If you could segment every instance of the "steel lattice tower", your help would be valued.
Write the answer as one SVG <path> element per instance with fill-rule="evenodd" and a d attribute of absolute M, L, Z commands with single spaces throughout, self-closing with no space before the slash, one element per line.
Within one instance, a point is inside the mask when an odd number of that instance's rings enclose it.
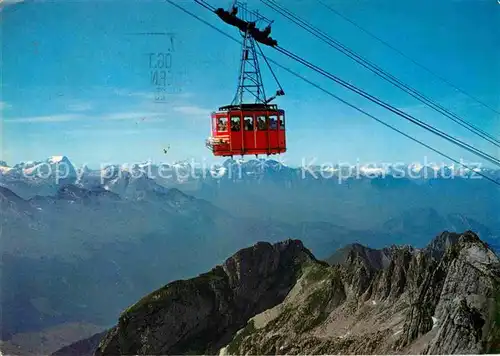
<path fill-rule="evenodd" d="M 234 99 L 231 105 L 238 105 L 246 103 L 250 103 L 254 100 L 254 103 L 265 103 L 266 98 L 256 51 L 255 44 L 255 39 L 247 33 L 244 34 L 239 78 L 237 91 Z M 250 94 L 253 98 L 253 99 L 247 100 L 245 94 Z"/>
<path fill-rule="evenodd" d="M 246 33 L 242 33 L 243 41 L 242 46 L 240 70 L 236 94 L 231 105 L 237 105 L 255 103 L 263 104 L 266 103 L 266 97 L 260 69 L 258 59 L 255 40 L 250 34 L 248 30 Z M 253 12 L 247 9 L 245 3 L 238 3 L 240 11 L 243 11 L 242 16 L 244 20 L 256 23 L 267 20 L 261 16 L 256 12 Z M 248 94 L 252 97 L 247 100 L 247 96 L 244 95 Z"/>

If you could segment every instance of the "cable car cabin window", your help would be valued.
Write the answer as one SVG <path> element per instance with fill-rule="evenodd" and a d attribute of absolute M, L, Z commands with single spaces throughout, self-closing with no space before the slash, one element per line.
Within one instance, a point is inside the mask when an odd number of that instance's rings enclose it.
<path fill-rule="evenodd" d="M 254 129 L 253 117 L 251 116 L 245 116 L 244 119 L 244 130 L 247 131 L 253 131 Z"/>
<path fill-rule="evenodd" d="M 277 130 L 278 126 L 277 120 L 277 116 L 276 115 L 272 115 L 270 116 L 269 117 L 269 129 L 272 130 Z"/>
<path fill-rule="evenodd" d="M 257 119 L 257 126 L 258 130 L 264 131 L 268 129 L 267 121 L 265 116 L 258 116 Z"/>
<path fill-rule="evenodd" d="M 280 115 L 279 118 L 280 124 L 280 128 L 281 130 L 285 130 L 285 126 L 284 115 Z"/>
<path fill-rule="evenodd" d="M 227 131 L 227 117 L 221 117 L 217 119 L 217 131 L 219 132 L 223 132 Z"/>
<path fill-rule="evenodd" d="M 232 117 L 231 118 L 231 131 L 235 132 L 236 131 L 240 131 L 241 129 L 241 120 L 239 116 L 234 116 Z"/>

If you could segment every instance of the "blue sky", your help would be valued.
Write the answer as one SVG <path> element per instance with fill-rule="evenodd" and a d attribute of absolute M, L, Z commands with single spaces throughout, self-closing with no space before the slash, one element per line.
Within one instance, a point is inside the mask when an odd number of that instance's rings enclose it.
<path fill-rule="evenodd" d="M 185 159 L 214 161 L 203 144 L 210 131 L 210 112 L 232 100 L 236 88 L 240 51 L 237 44 L 164 1 L 27 1 L 4 7 L 1 12 L 3 61 L 1 106 L 3 119 L 1 159 L 13 164 L 24 160 L 37 160 L 53 155 L 67 155 L 74 163 L 95 166 L 105 162 L 171 161 Z M 397 0 L 361 1 L 334 0 L 329 2 L 334 8 L 415 60 L 479 99 L 500 111 L 500 49 L 500 5 L 494 0 L 401 1 Z M 370 119 L 279 68 L 274 69 L 287 95 L 275 101 L 287 112 L 288 152 L 282 157 L 286 164 L 300 164 L 302 159 L 316 158 L 318 162 L 422 162 L 424 158 L 439 163 L 447 160 Z M 498 137 L 500 132 L 500 116 L 458 92 L 367 35 L 314 0 L 277 0 L 342 43 L 473 124 Z M 495 156 L 500 157 L 499 149 L 474 135 L 368 71 L 258 1 L 254 0 L 247 3 L 275 21 L 272 35 L 280 45 L 403 110 Z M 271 49 L 264 48 L 266 55 L 407 133 L 457 158 L 475 162 L 485 162 L 380 108 Z M 165 36 L 137 36 L 136 32 L 174 32 L 174 47 L 172 52 L 173 92 L 167 95 L 165 104 L 154 103 L 154 88 L 150 83 L 149 52 L 164 52 L 171 46 Z M 186 0 L 177 2 L 234 37 L 237 31 L 200 6 Z M 261 62 L 267 93 L 271 93 L 277 88 L 265 65 Z M 231 1 L 211 0 L 211 5 L 227 7 Z M 161 150 L 168 145 L 172 148 L 166 157 Z"/>

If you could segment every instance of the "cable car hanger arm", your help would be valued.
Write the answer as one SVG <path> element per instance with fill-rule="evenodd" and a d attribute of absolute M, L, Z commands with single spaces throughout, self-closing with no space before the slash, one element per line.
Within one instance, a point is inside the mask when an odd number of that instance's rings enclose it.
<path fill-rule="evenodd" d="M 277 90 L 275 95 L 269 98 L 265 101 L 266 104 L 270 102 L 276 98 L 277 96 L 281 96 L 285 95 L 284 91 L 275 74 L 271 67 L 269 62 L 263 52 L 259 44 L 257 42 L 257 49 L 258 47 L 260 53 L 267 65 L 277 84 L 279 88 L 279 90 Z"/>

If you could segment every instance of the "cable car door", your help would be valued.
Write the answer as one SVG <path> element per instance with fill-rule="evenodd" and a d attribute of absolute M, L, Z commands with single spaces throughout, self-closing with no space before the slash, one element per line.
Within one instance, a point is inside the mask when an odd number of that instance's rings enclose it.
<path fill-rule="evenodd" d="M 243 153 L 243 142 L 241 112 L 231 112 L 229 116 L 231 117 L 229 121 L 230 125 L 230 144 L 231 144 L 230 148 L 232 153 L 236 155 Z"/>

